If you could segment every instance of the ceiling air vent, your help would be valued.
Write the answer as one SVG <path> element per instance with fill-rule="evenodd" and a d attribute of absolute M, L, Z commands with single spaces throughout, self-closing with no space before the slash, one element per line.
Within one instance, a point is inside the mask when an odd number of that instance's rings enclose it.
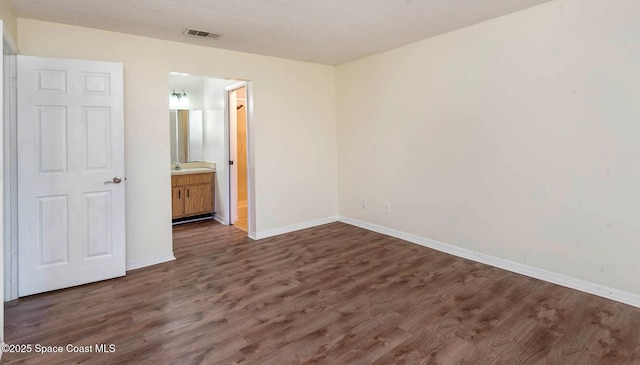
<path fill-rule="evenodd" d="M 184 35 L 192 37 L 206 38 L 217 39 L 222 35 L 210 32 L 198 30 L 187 28 L 183 33 Z"/>

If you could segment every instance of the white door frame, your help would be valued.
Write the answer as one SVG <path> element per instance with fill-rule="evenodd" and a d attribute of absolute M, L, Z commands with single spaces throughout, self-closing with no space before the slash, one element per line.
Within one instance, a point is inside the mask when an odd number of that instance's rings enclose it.
<path fill-rule="evenodd" d="M 255 215 L 255 164 L 253 120 L 253 95 L 252 82 L 248 81 L 243 81 L 238 83 L 225 87 L 225 123 L 224 127 L 225 139 L 224 153 L 226 166 L 225 171 L 224 203 L 226 208 L 226 213 L 224 219 L 224 224 L 229 225 L 231 222 L 231 185 L 230 181 L 231 177 L 228 161 L 230 161 L 230 93 L 245 86 L 246 98 L 245 105 L 247 114 L 246 121 L 247 140 L 246 144 L 247 148 L 247 173 L 248 237 L 255 239 L 256 226 Z"/>
<path fill-rule="evenodd" d="M 3 240 L 3 283 L 4 289 L 2 293 L 5 301 L 13 300 L 18 298 L 17 233 L 17 142 L 16 67 L 17 46 L 11 35 L 2 21 L 0 22 L 2 28 L 3 48 L 2 75 L 2 95 L 0 109 L 3 120 L 1 135 L 0 139 L 4 145 L 0 150 L 0 160 L 3 164 L 0 186 L 3 186 L 0 198 L 3 216 L 0 223 L 3 227 L 0 231 L 0 236 Z"/>
<path fill-rule="evenodd" d="M 229 112 L 229 134 L 228 132 L 229 140 L 228 148 L 229 152 L 229 162 L 228 166 L 229 178 L 229 189 L 227 192 L 229 196 L 229 204 L 228 209 L 229 223 L 232 225 L 237 222 L 238 214 L 237 198 L 238 194 L 238 172 L 237 149 L 238 145 L 237 136 L 238 125 L 237 108 L 238 104 L 237 95 L 237 89 L 232 90 L 227 90 L 226 92 L 228 96 L 228 104 L 225 105 Z"/>

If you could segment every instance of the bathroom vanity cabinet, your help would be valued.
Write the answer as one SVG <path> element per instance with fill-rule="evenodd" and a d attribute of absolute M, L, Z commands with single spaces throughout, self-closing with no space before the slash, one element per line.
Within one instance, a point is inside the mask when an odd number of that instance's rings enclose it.
<path fill-rule="evenodd" d="M 204 173 L 192 173 L 176 175 L 172 175 L 171 181 L 172 183 L 172 218 L 174 219 L 207 214 L 212 214 L 214 207 L 214 194 L 215 172 L 206 172 Z"/>

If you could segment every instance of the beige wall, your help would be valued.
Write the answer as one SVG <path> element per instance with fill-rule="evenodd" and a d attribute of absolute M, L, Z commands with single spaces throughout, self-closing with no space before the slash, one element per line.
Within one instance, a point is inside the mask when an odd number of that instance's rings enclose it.
<path fill-rule="evenodd" d="M 18 43 L 22 54 L 50 57 L 61 57 L 122 62 L 124 66 L 126 171 L 127 177 L 127 261 L 137 261 L 161 257 L 171 253 L 170 171 L 167 167 L 170 160 L 168 101 L 168 72 L 175 71 L 214 77 L 253 80 L 257 227 L 259 232 L 337 215 L 336 137 L 335 114 L 335 67 L 196 46 L 92 29 L 19 18 L 18 23 Z"/>
<path fill-rule="evenodd" d="M 569 0 L 552 2 L 337 67 L 338 164 L 340 215 L 376 224 L 640 295 L 640 193 L 640 66 L 640 1 Z M 392 204 L 391 214 L 382 213 L 385 201 Z M 369 209 L 360 208 L 361 199 L 368 199 Z"/>
<path fill-rule="evenodd" d="M 7 30 L 9 31 L 10 35 L 14 42 L 17 40 L 17 18 L 12 6 L 10 0 L 0 0 L 0 19 L 2 19 Z"/>

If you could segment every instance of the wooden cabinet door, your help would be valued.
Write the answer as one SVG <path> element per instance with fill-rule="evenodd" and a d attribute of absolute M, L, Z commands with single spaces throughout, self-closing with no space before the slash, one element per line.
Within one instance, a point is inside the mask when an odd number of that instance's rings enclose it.
<path fill-rule="evenodd" d="M 197 198 L 197 190 L 194 194 L 194 190 L 195 185 L 190 185 L 185 187 L 185 206 L 184 204 L 185 211 L 185 215 L 191 215 L 199 213 L 199 202 Z"/>
<path fill-rule="evenodd" d="M 172 217 L 176 218 L 185 215 L 185 187 L 172 187 Z"/>
<path fill-rule="evenodd" d="M 213 209 L 213 203 L 212 184 L 199 184 L 197 185 L 191 185 L 186 187 L 185 202 L 185 214 L 188 215 L 196 214 L 211 213 Z"/>
<path fill-rule="evenodd" d="M 212 184 L 203 184 L 198 186 L 198 193 L 200 197 L 201 201 L 201 208 L 203 213 L 209 213 L 213 211 L 213 193 Z"/>

